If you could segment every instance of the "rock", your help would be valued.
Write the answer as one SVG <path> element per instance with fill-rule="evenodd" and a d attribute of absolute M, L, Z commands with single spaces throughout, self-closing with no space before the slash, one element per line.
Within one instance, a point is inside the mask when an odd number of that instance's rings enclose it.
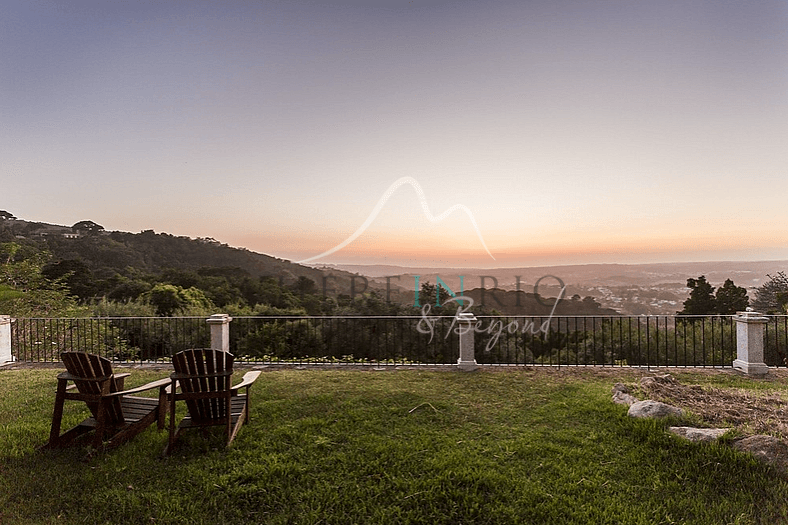
<path fill-rule="evenodd" d="M 677 384 L 677 382 L 673 376 L 668 374 L 653 376 L 643 377 L 640 382 L 641 386 L 646 388 L 656 383 L 663 384 Z"/>
<path fill-rule="evenodd" d="M 627 386 L 622 383 L 617 383 L 613 386 L 612 391 L 614 395 L 617 392 L 626 393 L 628 394 L 632 392 L 631 391 Z"/>
<path fill-rule="evenodd" d="M 735 441 L 733 447 L 737 450 L 750 453 L 754 455 L 756 459 L 763 463 L 770 465 L 785 472 L 788 472 L 788 445 L 774 437 L 766 435 L 755 435 Z"/>
<path fill-rule="evenodd" d="M 638 401 L 638 399 L 627 393 L 616 391 L 618 392 L 614 392 L 612 399 L 614 403 L 619 404 L 624 404 L 630 406 Z"/>
<path fill-rule="evenodd" d="M 693 442 L 711 442 L 718 439 L 730 429 L 728 428 L 704 428 L 682 427 L 669 427 L 669 432 Z"/>
<path fill-rule="evenodd" d="M 638 401 L 632 404 L 629 409 L 628 414 L 630 417 L 643 418 L 660 418 L 672 416 L 681 417 L 682 415 L 682 410 L 678 408 L 661 402 L 650 400 L 645 400 L 643 401 Z"/>
<path fill-rule="evenodd" d="M 625 385 L 621 383 L 617 383 L 612 387 L 613 396 L 612 401 L 617 404 L 622 404 L 631 405 L 636 402 L 637 402 L 637 398 L 633 397 L 630 393 L 630 389 Z"/>

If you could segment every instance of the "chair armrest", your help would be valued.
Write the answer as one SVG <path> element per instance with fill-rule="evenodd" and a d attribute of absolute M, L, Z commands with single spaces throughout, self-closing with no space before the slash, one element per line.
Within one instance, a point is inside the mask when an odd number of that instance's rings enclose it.
<path fill-rule="evenodd" d="M 130 389 L 112 393 L 108 394 L 102 397 L 115 397 L 119 396 L 132 394 L 156 388 L 166 387 L 167 385 L 171 384 L 171 380 L 169 378 L 165 378 L 141 386 Z"/>
<path fill-rule="evenodd" d="M 242 382 L 237 385 L 231 387 L 232 395 L 236 395 L 238 390 L 242 388 L 247 388 L 251 386 L 255 381 L 261 373 L 261 371 L 250 371 L 243 375 Z"/>
<path fill-rule="evenodd" d="M 165 392 L 168 396 L 172 393 L 173 389 L 173 385 L 174 383 L 176 390 L 178 387 L 178 382 L 177 380 L 173 380 L 171 379 L 169 384 L 165 387 Z"/>

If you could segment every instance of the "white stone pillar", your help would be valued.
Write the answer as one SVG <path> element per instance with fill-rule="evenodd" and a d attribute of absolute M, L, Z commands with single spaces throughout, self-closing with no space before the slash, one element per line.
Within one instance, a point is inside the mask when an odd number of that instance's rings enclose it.
<path fill-rule="evenodd" d="M 0 315 L 0 365 L 14 361 L 11 350 L 11 317 L 7 315 Z"/>
<path fill-rule="evenodd" d="M 477 319 L 472 313 L 465 312 L 458 314 L 459 348 L 459 358 L 457 363 L 460 370 L 467 371 L 475 370 L 478 366 L 475 359 L 474 336 L 475 330 L 474 330 Z"/>
<path fill-rule="evenodd" d="M 207 319 L 207 323 L 210 325 L 211 333 L 211 348 L 217 350 L 221 350 L 225 352 L 229 352 L 229 324 L 233 319 L 227 314 L 215 314 Z"/>
<path fill-rule="evenodd" d="M 769 319 L 760 313 L 754 312 L 749 307 L 746 311 L 737 313 L 734 317 L 737 327 L 737 359 L 732 362 L 734 368 L 752 376 L 760 376 L 768 374 L 768 367 L 764 362 L 764 328 Z"/>

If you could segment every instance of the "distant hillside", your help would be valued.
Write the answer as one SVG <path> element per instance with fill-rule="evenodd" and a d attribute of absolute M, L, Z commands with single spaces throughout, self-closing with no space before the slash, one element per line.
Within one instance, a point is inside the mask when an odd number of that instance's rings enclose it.
<path fill-rule="evenodd" d="M 302 277 L 311 278 L 322 292 L 325 275 L 327 295 L 350 294 L 352 273 L 337 269 L 321 270 L 240 248 L 234 248 L 210 238 L 195 239 L 147 230 L 137 234 L 118 231 L 97 231 L 76 230 L 71 227 L 16 219 L 12 220 L 0 220 L 0 242 L 15 241 L 19 243 L 47 249 L 58 260 L 82 260 L 93 273 L 106 278 L 113 274 L 126 275 L 131 272 L 158 273 L 171 268 L 190 270 L 208 267 L 241 268 L 253 277 L 268 276 L 275 277 L 285 283 L 291 283 Z"/>
<path fill-rule="evenodd" d="M 582 298 L 578 297 L 569 298 L 565 297 L 560 300 L 553 311 L 556 297 L 546 297 L 538 296 L 532 293 L 508 291 L 499 289 L 483 289 L 475 288 L 463 294 L 472 298 L 477 305 L 483 305 L 507 315 L 524 315 L 545 316 L 550 315 L 554 310 L 555 315 L 569 316 L 576 315 L 580 316 L 591 315 L 607 316 L 619 314 L 615 310 L 603 307 L 591 297 Z"/>
<path fill-rule="evenodd" d="M 391 286 L 397 286 L 400 282 L 411 283 L 413 274 L 433 280 L 437 274 L 450 286 L 459 286 L 459 276 L 465 276 L 465 287 L 479 286 L 480 276 L 492 276 L 497 279 L 499 287 L 506 289 L 515 289 L 516 276 L 520 276 L 521 289 L 525 290 L 543 276 L 552 275 L 559 277 L 568 285 L 591 286 L 654 286 L 672 283 L 685 283 L 687 279 L 705 275 L 711 284 L 718 286 L 730 277 L 739 285 L 748 288 L 759 286 L 768 280 L 767 274 L 773 275 L 788 268 L 788 261 L 724 261 L 634 264 L 589 264 L 489 269 L 467 268 L 425 268 L 384 265 L 335 265 L 335 268 L 361 274 L 379 280 L 386 276 L 401 276 L 401 279 L 391 279 Z M 487 287 L 492 283 L 487 278 Z"/>
<path fill-rule="evenodd" d="M 557 292 L 554 296 L 530 293 L 510 291 L 490 288 L 475 288 L 470 290 L 465 290 L 462 295 L 473 299 L 474 305 L 471 311 L 478 314 L 488 314 L 494 311 L 505 315 L 548 316 L 552 313 L 563 316 L 604 316 L 619 315 L 617 311 L 609 308 L 604 308 L 592 297 L 581 298 L 577 296 L 571 297 L 563 297 L 554 308 Z M 404 303 L 413 304 L 415 300 L 415 294 L 411 291 L 397 296 L 399 301 Z M 420 298 L 420 303 L 423 304 L 424 300 Z M 453 306 L 450 311 L 455 311 Z"/>

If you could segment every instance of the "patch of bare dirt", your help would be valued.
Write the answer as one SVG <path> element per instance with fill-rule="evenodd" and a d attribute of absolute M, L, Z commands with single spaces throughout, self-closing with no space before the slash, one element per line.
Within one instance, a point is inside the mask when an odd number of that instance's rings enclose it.
<path fill-rule="evenodd" d="M 732 426 L 746 434 L 768 434 L 788 441 L 788 400 L 784 394 L 777 392 L 761 392 L 736 388 L 720 388 L 705 386 L 683 384 L 670 375 L 650 377 L 646 377 L 642 379 L 638 388 L 640 392 L 636 397 L 664 402 L 690 411 L 698 416 L 705 422 L 715 427 Z"/>

